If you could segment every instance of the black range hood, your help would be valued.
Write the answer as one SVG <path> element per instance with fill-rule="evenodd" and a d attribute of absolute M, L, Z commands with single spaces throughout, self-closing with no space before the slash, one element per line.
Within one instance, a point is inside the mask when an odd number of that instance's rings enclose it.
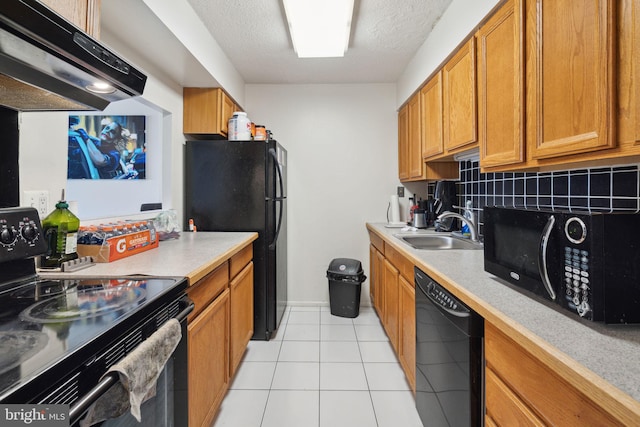
<path fill-rule="evenodd" d="M 1 0 L 0 5 L 0 105 L 20 111 L 91 110 L 102 110 L 111 102 L 142 95 L 147 77 L 112 51 L 83 32 L 74 25 L 37 0 Z M 107 84 L 107 88 L 97 87 L 96 83 Z"/>

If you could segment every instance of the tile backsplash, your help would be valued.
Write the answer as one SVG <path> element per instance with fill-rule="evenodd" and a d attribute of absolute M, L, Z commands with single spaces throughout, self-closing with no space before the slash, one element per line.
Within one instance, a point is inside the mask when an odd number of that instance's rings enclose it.
<path fill-rule="evenodd" d="M 597 211 L 602 212 L 619 211 L 638 212 L 640 208 L 640 171 L 637 165 L 614 166 L 610 167 L 548 172 L 518 172 L 480 173 L 479 161 L 461 161 L 460 166 L 460 179 L 457 189 L 459 202 L 462 207 L 466 200 L 472 200 L 473 208 L 480 209 L 489 206 L 517 207 L 531 209 L 578 211 Z M 479 220 L 482 224 L 482 212 L 478 211 Z M 428 193 L 433 194 L 431 186 Z"/>

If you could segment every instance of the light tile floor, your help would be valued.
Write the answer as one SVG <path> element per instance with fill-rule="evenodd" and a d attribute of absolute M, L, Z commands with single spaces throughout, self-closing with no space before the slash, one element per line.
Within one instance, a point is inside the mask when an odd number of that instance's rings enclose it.
<path fill-rule="evenodd" d="M 361 307 L 359 316 L 353 319 L 331 315 L 329 307 L 288 307 L 276 336 L 269 341 L 251 341 L 212 427 L 416 427 L 422 427 L 411 391 L 390 343 L 374 310 L 369 307 Z"/>

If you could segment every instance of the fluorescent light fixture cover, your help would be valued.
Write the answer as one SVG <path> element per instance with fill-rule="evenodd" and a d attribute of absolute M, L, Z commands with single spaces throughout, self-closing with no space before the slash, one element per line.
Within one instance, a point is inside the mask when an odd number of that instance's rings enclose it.
<path fill-rule="evenodd" d="M 299 57 L 342 57 L 348 48 L 349 36 L 354 4 L 353 0 L 283 0 L 294 48 Z"/>

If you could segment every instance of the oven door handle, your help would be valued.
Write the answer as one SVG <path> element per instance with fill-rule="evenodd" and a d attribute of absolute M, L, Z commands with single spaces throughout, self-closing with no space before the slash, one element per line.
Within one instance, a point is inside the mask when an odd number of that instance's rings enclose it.
<path fill-rule="evenodd" d="M 547 252 L 549 240 L 555 221 L 554 215 L 551 215 L 548 220 L 544 228 L 540 242 L 539 261 L 539 272 L 544 286 L 551 299 L 555 301 L 556 299 L 556 294 L 553 288 L 552 288 L 548 273 L 547 262 Z"/>
<path fill-rule="evenodd" d="M 119 381 L 119 374 L 116 372 L 110 372 L 105 374 L 98 384 L 82 397 L 70 408 L 69 415 L 70 425 L 74 425 L 89 409 L 93 403 L 94 403 L 116 383 Z M 187 307 L 185 308 L 175 316 L 175 319 L 182 323 L 193 310 L 196 305 L 187 297 L 181 301 L 184 301 L 188 303 Z"/>

